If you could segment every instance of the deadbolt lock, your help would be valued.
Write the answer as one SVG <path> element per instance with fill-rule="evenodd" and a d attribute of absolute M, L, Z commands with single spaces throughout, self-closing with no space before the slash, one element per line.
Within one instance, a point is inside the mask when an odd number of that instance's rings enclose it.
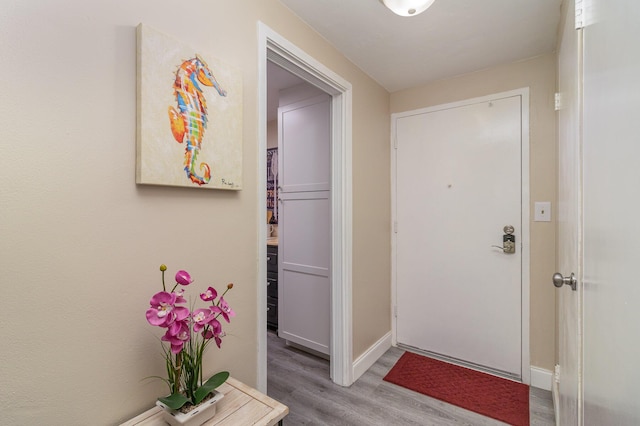
<path fill-rule="evenodd" d="M 515 243 L 516 242 L 507 240 L 503 242 L 503 249 L 504 253 L 512 254 L 515 253 Z"/>

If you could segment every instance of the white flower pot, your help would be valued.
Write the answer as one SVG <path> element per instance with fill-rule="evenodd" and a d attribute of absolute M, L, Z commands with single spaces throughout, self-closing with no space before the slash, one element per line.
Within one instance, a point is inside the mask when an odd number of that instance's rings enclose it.
<path fill-rule="evenodd" d="M 214 391 L 214 397 L 205 401 L 187 413 L 183 413 L 178 410 L 174 410 L 168 407 L 160 401 L 156 401 L 156 405 L 162 408 L 163 419 L 172 426 L 199 426 L 216 415 L 216 404 L 222 399 L 224 395 L 218 391 Z"/>

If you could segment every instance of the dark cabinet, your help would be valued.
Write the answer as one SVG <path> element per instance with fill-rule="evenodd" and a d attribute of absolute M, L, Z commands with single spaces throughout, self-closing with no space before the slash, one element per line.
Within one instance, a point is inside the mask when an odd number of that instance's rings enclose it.
<path fill-rule="evenodd" d="M 278 246 L 267 245 L 267 250 L 267 326 L 272 329 L 277 330 L 278 326 Z"/>

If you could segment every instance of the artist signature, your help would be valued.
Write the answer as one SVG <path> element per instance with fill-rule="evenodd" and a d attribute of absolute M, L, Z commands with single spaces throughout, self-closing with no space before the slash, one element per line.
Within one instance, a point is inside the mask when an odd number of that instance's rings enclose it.
<path fill-rule="evenodd" d="M 221 181 L 222 185 L 231 186 L 229 187 L 234 187 L 236 186 L 234 182 L 228 181 L 226 179 L 222 178 Z"/>

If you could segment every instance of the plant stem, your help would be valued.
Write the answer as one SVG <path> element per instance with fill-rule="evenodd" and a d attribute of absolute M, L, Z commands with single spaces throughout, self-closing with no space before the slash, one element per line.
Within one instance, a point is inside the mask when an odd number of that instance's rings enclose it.
<path fill-rule="evenodd" d="M 174 385 L 173 392 L 171 393 L 175 394 L 180 392 L 181 373 L 182 367 L 182 351 L 177 354 L 176 353 L 175 374 L 175 379 L 173 385 Z"/>

